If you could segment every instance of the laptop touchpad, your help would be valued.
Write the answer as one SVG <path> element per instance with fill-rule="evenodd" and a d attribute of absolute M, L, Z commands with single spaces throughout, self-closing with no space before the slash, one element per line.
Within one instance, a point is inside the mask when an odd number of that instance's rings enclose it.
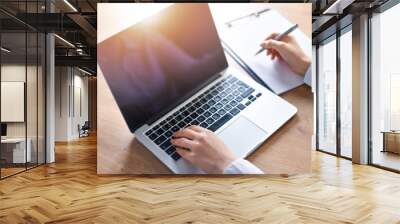
<path fill-rule="evenodd" d="M 240 157 L 244 157 L 246 155 L 257 146 L 264 141 L 267 136 L 267 134 L 264 130 L 260 128 L 251 121 L 243 116 L 241 116 L 218 134 L 218 135 L 224 142 L 233 152 L 236 156 Z"/>

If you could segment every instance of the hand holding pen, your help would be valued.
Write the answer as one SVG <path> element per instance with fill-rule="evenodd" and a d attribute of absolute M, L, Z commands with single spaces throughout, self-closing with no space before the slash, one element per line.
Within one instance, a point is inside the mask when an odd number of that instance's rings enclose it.
<path fill-rule="evenodd" d="M 288 35 L 297 28 L 298 28 L 298 24 L 296 24 L 290 27 L 290 28 L 279 34 L 274 35 L 274 37 L 272 39 L 279 41 L 283 38 Z M 256 55 L 257 55 L 266 49 L 264 48 L 262 48 L 258 50 L 255 54 Z"/>
<path fill-rule="evenodd" d="M 294 36 L 287 34 L 283 36 L 277 33 L 272 33 L 261 43 L 262 51 L 264 50 L 268 51 L 266 55 L 271 57 L 272 60 L 278 59 L 286 62 L 292 71 L 300 75 L 304 75 L 309 67 L 311 63 L 311 59 L 307 56 L 303 50 L 299 45 L 294 37 Z"/>

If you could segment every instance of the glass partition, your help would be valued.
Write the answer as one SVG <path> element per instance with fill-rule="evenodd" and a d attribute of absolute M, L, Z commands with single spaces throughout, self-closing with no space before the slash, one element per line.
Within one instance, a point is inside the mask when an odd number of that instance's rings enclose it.
<path fill-rule="evenodd" d="M 0 103 L 1 136 L 0 153 L 0 178 L 4 178 L 11 175 L 21 172 L 45 162 L 45 61 L 46 57 L 45 48 L 45 35 L 34 28 L 29 26 L 7 14 L 0 12 L 0 44 L 1 50 L 0 65 L 1 69 L 0 78 L 1 84 L 0 88 L 1 92 Z M 5 2 L 1 1 L 0 7 L 4 6 L 15 9 L 17 13 L 25 13 L 23 12 L 36 13 L 43 12 L 44 1 L 9 1 Z"/>
<path fill-rule="evenodd" d="M 336 38 L 333 37 L 325 43 L 319 45 L 318 52 L 318 100 L 318 131 L 317 135 L 318 147 L 319 150 L 336 154 L 336 54 Z"/>
<path fill-rule="evenodd" d="M 27 77 L 27 69 L 26 62 L 27 58 L 26 45 L 26 32 L 12 32 L 8 33 L 2 32 L 1 37 L 1 88 L 1 120 L 2 128 L 1 151 L 1 175 L 4 177 L 26 170 L 26 162 L 30 162 L 31 154 L 30 147 L 30 141 L 27 141 L 26 104 L 26 93 L 27 87 L 26 83 Z"/>
<path fill-rule="evenodd" d="M 352 34 L 351 25 L 345 29 L 340 37 L 340 123 L 340 151 L 341 155 L 348 158 L 352 158 Z"/>
<path fill-rule="evenodd" d="M 371 47 L 372 67 L 371 78 L 370 119 L 371 123 L 370 128 L 370 135 L 372 143 L 370 157 L 372 164 L 395 170 L 400 171 L 400 64 L 398 58 L 400 50 L 400 45 L 397 43 L 400 38 L 400 34 L 396 28 L 400 19 L 400 4 L 399 4 L 381 13 L 374 15 L 371 20 L 372 48 Z"/>

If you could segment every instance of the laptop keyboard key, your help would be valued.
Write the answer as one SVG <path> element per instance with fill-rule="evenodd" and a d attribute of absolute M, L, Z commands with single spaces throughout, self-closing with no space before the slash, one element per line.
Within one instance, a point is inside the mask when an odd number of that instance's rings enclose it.
<path fill-rule="evenodd" d="M 166 139 L 166 137 L 162 136 L 158 137 L 154 142 L 158 145 L 159 145 L 165 141 Z"/>
<path fill-rule="evenodd" d="M 234 108 L 229 112 L 233 115 L 237 115 L 240 111 L 239 109 L 235 108 Z"/>
<path fill-rule="evenodd" d="M 168 148 L 168 147 L 172 145 L 170 141 L 168 140 L 166 141 L 162 144 L 161 143 L 160 148 L 164 150 Z"/>
<path fill-rule="evenodd" d="M 170 120 L 169 124 L 174 125 L 178 122 L 174 119 L 173 119 L 171 120 Z"/>
<path fill-rule="evenodd" d="M 245 98 L 249 96 L 253 91 L 254 93 L 254 89 L 252 88 L 248 88 L 246 91 L 241 94 L 241 97 Z"/>
<path fill-rule="evenodd" d="M 239 103 L 236 101 L 232 101 L 228 104 L 231 105 L 233 107 L 234 107 Z"/>
<path fill-rule="evenodd" d="M 228 111 L 232 109 L 232 106 L 228 104 L 229 105 L 227 105 L 223 108 Z"/>
<path fill-rule="evenodd" d="M 218 110 L 214 107 L 212 107 L 212 109 L 211 107 L 209 111 L 212 113 L 214 113 Z"/>
<path fill-rule="evenodd" d="M 242 104 L 238 104 L 237 107 L 238 108 L 241 110 L 245 109 L 245 106 Z"/>
<path fill-rule="evenodd" d="M 206 121 L 207 124 L 210 125 L 213 123 L 214 123 L 214 119 L 212 118 L 208 118 Z"/>
<path fill-rule="evenodd" d="M 179 128 L 184 128 L 186 124 L 183 122 L 179 122 L 178 125 Z"/>
<path fill-rule="evenodd" d="M 148 137 L 152 140 L 153 140 L 157 138 L 158 137 L 157 134 L 153 133 Z"/>
<path fill-rule="evenodd" d="M 155 133 L 158 135 L 162 135 L 164 133 L 164 129 L 163 131 L 160 127 L 159 129 L 157 129 Z"/>
<path fill-rule="evenodd" d="M 180 159 L 182 157 L 176 152 L 170 156 L 176 161 Z"/>
<path fill-rule="evenodd" d="M 198 121 L 203 122 L 206 118 L 203 116 L 199 116 L 197 119 Z"/>
<path fill-rule="evenodd" d="M 229 114 L 226 114 L 213 124 L 209 127 L 208 128 L 209 130 L 214 131 L 215 131 L 222 126 L 232 118 L 233 116 Z"/>
<path fill-rule="evenodd" d="M 223 109 L 222 109 L 218 111 L 218 114 L 222 116 L 223 115 L 227 112 Z"/>
<path fill-rule="evenodd" d="M 208 117 L 212 116 L 210 115 L 212 114 L 208 111 L 206 111 L 203 115 L 203 116 Z"/>
<path fill-rule="evenodd" d="M 168 130 L 172 127 L 171 126 L 169 123 L 165 123 L 167 124 L 164 124 L 163 128 L 162 126 L 163 130 Z"/>
<path fill-rule="evenodd" d="M 180 121 L 184 118 L 183 115 L 180 114 L 176 116 L 176 120 L 179 121 Z"/>
<path fill-rule="evenodd" d="M 232 94 L 235 96 L 241 95 L 239 94 L 241 93 L 237 90 L 235 90 L 235 92 L 234 90 Z"/>
<path fill-rule="evenodd" d="M 186 117 L 187 116 L 191 113 L 190 112 L 186 110 L 182 112 L 182 115 Z"/>
<path fill-rule="evenodd" d="M 191 112 L 195 111 L 196 108 L 194 106 L 190 106 L 192 107 L 189 107 L 188 111 Z"/>
<path fill-rule="evenodd" d="M 201 127 L 206 128 L 209 126 L 206 122 L 204 122 L 200 124 Z"/>
<path fill-rule="evenodd" d="M 216 120 L 220 118 L 222 116 L 217 113 L 216 113 L 212 115 L 212 118 Z"/>
<path fill-rule="evenodd" d="M 203 110 L 206 110 L 210 108 L 210 106 L 206 104 L 205 103 L 202 107 Z"/>
<path fill-rule="evenodd" d="M 190 123 L 193 119 L 190 117 L 186 117 L 184 120 L 185 123 L 186 121 L 186 124 Z"/>
<path fill-rule="evenodd" d="M 173 132 L 177 132 L 180 128 L 177 126 L 175 126 L 171 128 L 172 133 Z"/>
<path fill-rule="evenodd" d="M 171 131 L 167 131 L 165 134 L 165 136 L 169 138 L 170 137 L 171 137 L 173 133 Z"/>
<path fill-rule="evenodd" d="M 195 112 L 190 115 L 190 116 L 192 119 L 196 119 L 199 115 L 199 114 Z"/>
<path fill-rule="evenodd" d="M 176 151 L 174 146 L 170 146 L 165 152 L 169 155 L 170 155 Z"/>
<path fill-rule="evenodd" d="M 243 97 L 239 96 L 238 95 L 235 99 L 236 101 L 241 102 L 243 99 Z"/>
<path fill-rule="evenodd" d="M 205 111 L 201 108 L 200 108 L 196 110 L 196 111 L 197 114 L 201 114 Z"/>

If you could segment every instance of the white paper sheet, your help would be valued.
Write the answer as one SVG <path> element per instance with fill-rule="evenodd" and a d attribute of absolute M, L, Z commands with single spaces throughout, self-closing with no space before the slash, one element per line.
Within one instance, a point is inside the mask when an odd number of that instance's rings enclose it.
<path fill-rule="evenodd" d="M 304 76 L 298 75 L 291 71 L 287 64 L 280 60 L 275 60 L 273 61 L 263 52 L 255 56 L 255 54 L 260 48 L 260 43 L 269 35 L 274 32 L 280 33 L 290 28 L 293 24 L 277 12 L 273 10 L 271 10 L 262 14 L 258 17 L 253 16 L 234 22 L 231 27 L 221 23 L 217 26 L 218 32 L 221 38 L 237 56 L 239 56 L 257 75 L 260 78 L 267 84 L 269 88 L 277 94 L 281 94 L 298 86 L 304 83 L 303 82 Z M 305 52 L 311 59 L 311 40 L 298 29 L 297 29 L 290 34 L 295 37 L 299 44 Z"/>

